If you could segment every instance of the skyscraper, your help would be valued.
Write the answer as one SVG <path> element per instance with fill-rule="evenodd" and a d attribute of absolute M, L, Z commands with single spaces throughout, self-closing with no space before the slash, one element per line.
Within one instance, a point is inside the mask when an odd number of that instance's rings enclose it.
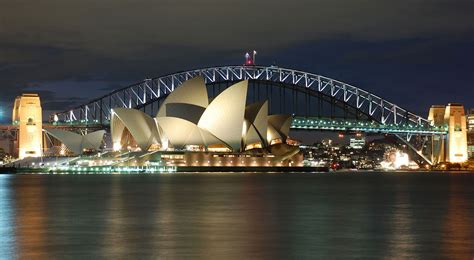
<path fill-rule="evenodd" d="M 468 113 L 467 120 L 467 133 L 468 151 L 468 157 L 470 158 L 474 157 L 474 109 L 470 109 Z"/>

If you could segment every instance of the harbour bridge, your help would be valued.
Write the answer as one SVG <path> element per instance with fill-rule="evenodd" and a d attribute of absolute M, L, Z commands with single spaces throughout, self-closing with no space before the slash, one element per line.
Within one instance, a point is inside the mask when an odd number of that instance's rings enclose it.
<path fill-rule="evenodd" d="M 297 130 L 317 130 L 340 131 L 374 133 L 395 135 L 425 161 L 431 164 L 430 156 L 433 152 L 429 140 L 435 136 L 445 136 L 448 128 L 432 126 L 428 120 L 378 96 L 365 90 L 337 80 L 308 72 L 274 66 L 256 66 L 232 65 L 183 71 L 145 80 L 114 91 L 69 110 L 52 115 L 50 120 L 53 125 L 60 127 L 83 128 L 107 128 L 110 121 L 112 109 L 120 107 L 139 109 L 153 116 L 157 113 L 159 106 L 167 95 L 172 92 L 185 81 L 196 76 L 202 76 L 208 88 L 209 97 L 213 98 L 229 86 L 238 81 L 249 80 L 248 102 L 254 102 L 264 100 L 269 100 L 269 112 L 273 114 L 281 113 L 290 114 L 294 117 L 291 128 Z"/>

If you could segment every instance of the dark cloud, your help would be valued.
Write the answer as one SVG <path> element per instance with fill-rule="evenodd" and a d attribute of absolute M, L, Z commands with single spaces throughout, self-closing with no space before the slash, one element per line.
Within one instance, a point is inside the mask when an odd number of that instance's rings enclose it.
<path fill-rule="evenodd" d="M 417 99 L 406 93 L 414 89 L 425 91 L 429 86 L 442 94 L 448 82 L 456 82 L 458 89 L 448 93 L 454 99 L 466 100 L 462 95 L 465 85 L 473 84 L 470 76 L 473 66 L 467 60 L 473 52 L 474 4 L 471 0 L 451 0 L 373 1 L 297 0 L 291 1 L 275 0 L 249 1 L 203 0 L 199 1 L 105 0 L 34 1 L 30 0 L 0 1 L 0 104 L 9 106 L 15 96 L 23 92 L 40 92 L 48 110 L 69 107 L 142 79 L 191 68 L 241 63 L 243 50 L 259 49 L 258 62 L 293 67 L 328 75 L 379 93 L 414 110 L 423 110 Z M 448 98 L 437 98 L 432 94 L 432 100 L 443 102 Z M 381 92 L 380 86 L 387 86 Z"/>
<path fill-rule="evenodd" d="M 73 107 L 85 102 L 89 100 L 84 98 L 72 97 L 73 98 L 55 100 L 53 101 L 48 100 L 44 102 L 42 102 L 42 107 L 44 110 L 51 111 L 61 111 L 65 109 Z"/>
<path fill-rule="evenodd" d="M 2 5 L 2 33 L 12 42 L 36 43 L 63 48 L 85 49 L 114 56 L 127 54 L 131 55 L 148 51 L 151 46 L 177 44 L 184 47 L 193 47 L 225 49 L 240 48 L 242 45 L 280 47 L 303 40 L 319 40 L 341 35 L 357 39 L 393 39 L 415 37 L 420 34 L 445 35 L 472 31 L 474 19 L 471 12 L 473 7 L 471 0 L 413 0 L 409 2 L 381 0 L 377 1 L 364 0 L 352 1 L 317 0 L 227 1 L 210 0 L 192 1 L 163 1 L 141 0 L 125 1 L 109 0 L 97 1 L 91 0 L 59 1 L 55 0 L 33 1 L 18 1 L 6 1 Z"/>

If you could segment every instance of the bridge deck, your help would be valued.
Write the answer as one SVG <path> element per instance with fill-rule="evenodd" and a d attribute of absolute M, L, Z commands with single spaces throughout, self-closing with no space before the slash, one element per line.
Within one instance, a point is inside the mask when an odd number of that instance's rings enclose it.
<path fill-rule="evenodd" d="M 336 131 L 343 131 L 366 132 L 375 133 L 406 134 L 437 135 L 443 135 L 447 134 L 447 127 L 437 127 L 412 124 L 381 124 L 376 122 L 358 121 L 354 119 L 350 119 L 309 117 L 305 117 L 295 116 L 290 127 L 293 129 L 315 130 Z M 55 123 L 52 125 L 48 125 L 45 127 L 74 128 L 107 128 L 108 126 L 107 122 L 102 125 L 94 121 L 90 122 L 82 121 L 72 121 L 67 123 Z"/>
<path fill-rule="evenodd" d="M 295 117 L 290 128 L 295 129 L 318 130 L 341 131 L 370 132 L 375 133 L 387 133 L 396 134 L 403 133 L 427 135 L 436 134 L 436 135 L 443 134 L 447 134 L 447 127 L 442 127 L 426 126 L 410 124 L 382 124 L 374 122 L 369 122 L 346 119 L 314 118 Z"/>

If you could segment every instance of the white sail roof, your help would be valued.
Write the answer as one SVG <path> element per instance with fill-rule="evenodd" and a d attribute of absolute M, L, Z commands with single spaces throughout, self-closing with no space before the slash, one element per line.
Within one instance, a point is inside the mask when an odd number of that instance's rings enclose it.
<path fill-rule="evenodd" d="M 292 119 L 291 115 L 281 114 L 277 115 L 272 115 L 268 116 L 268 124 L 274 127 L 274 128 L 285 140 L 289 133 L 292 120 Z"/>
<path fill-rule="evenodd" d="M 81 154 L 85 149 L 89 149 L 98 150 L 102 142 L 106 130 L 101 130 L 91 133 L 84 135 L 72 132 L 59 129 L 45 129 L 46 133 L 47 133 L 57 139 L 62 143 L 72 152 L 76 154 Z"/>
<path fill-rule="evenodd" d="M 238 151 L 241 147 L 244 117 L 248 83 L 247 79 L 231 86 L 218 95 L 209 105 L 201 117 L 198 124 L 199 127 L 205 129 L 224 142 L 235 151 Z"/>
<path fill-rule="evenodd" d="M 170 103 L 166 104 L 167 117 L 176 117 L 184 119 L 196 124 L 198 123 L 200 118 L 205 110 L 205 108 L 191 104 L 177 103 Z"/>
<path fill-rule="evenodd" d="M 271 144 L 271 141 L 277 139 L 282 139 L 282 137 L 278 132 L 272 125 L 268 125 L 267 132 L 267 143 L 270 144 Z"/>
<path fill-rule="evenodd" d="M 269 115 L 268 118 L 267 139 L 268 144 L 270 144 L 272 140 L 279 139 L 280 139 L 284 142 L 289 135 L 290 128 L 292 120 L 291 115 L 288 115 L 282 114 L 280 115 Z"/>
<path fill-rule="evenodd" d="M 186 81 L 169 94 L 167 98 L 165 99 L 158 112 L 157 117 L 171 116 L 167 114 L 167 104 L 176 103 L 189 104 L 205 108 L 208 106 L 209 101 L 208 99 L 207 88 L 204 81 L 204 77 L 198 76 L 193 78 Z"/>
<path fill-rule="evenodd" d="M 206 130 L 200 128 L 195 124 L 189 121 L 180 118 L 172 117 L 160 117 L 156 119 L 158 123 L 173 146 L 175 148 L 181 149 L 186 145 L 198 145 L 207 146 L 213 144 L 225 144 L 217 138 Z"/>
<path fill-rule="evenodd" d="M 246 124 L 247 128 L 247 133 L 245 137 L 245 143 L 250 144 L 258 142 L 261 142 L 264 147 L 266 144 L 266 139 L 268 124 L 268 101 L 258 102 L 250 105 L 246 107 L 245 114 L 245 119 L 249 122 Z"/>
<path fill-rule="evenodd" d="M 141 111 L 133 109 L 125 108 L 115 108 L 113 111 L 113 115 L 111 121 L 111 128 L 112 140 L 114 144 L 120 142 L 123 132 L 125 128 L 129 131 L 142 151 L 147 151 L 152 144 L 156 143 L 160 140 L 156 124 L 153 118 L 149 116 Z"/>
<path fill-rule="evenodd" d="M 103 139 L 106 132 L 105 130 L 100 130 L 90 133 L 89 133 L 83 136 L 82 143 L 82 149 L 90 149 L 97 150 L 99 149 L 101 144 L 102 144 Z"/>
<path fill-rule="evenodd" d="M 263 142 L 259 134 L 256 129 L 253 125 L 250 125 L 244 137 L 245 146 L 246 145 L 258 143 L 261 143 L 263 147 L 266 142 L 266 140 L 264 141 Z M 263 137 L 266 138 L 266 136 Z"/>

